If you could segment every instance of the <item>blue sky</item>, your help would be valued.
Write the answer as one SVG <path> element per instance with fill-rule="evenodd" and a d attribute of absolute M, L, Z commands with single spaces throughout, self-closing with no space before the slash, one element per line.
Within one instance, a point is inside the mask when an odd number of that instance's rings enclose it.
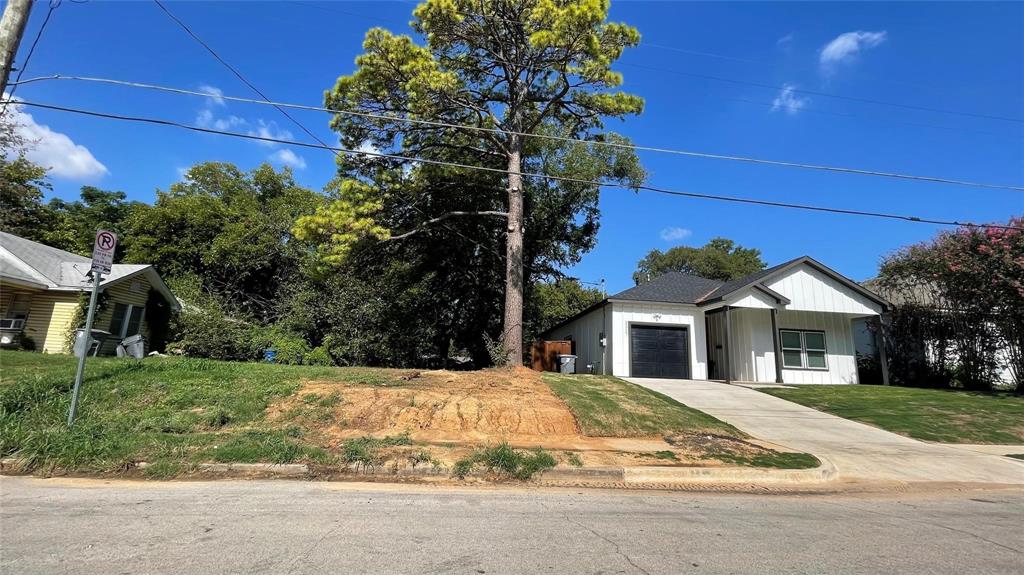
<path fill-rule="evenodd" d="M 647 99 L 644 115 L 607 126 L 644 145 L 1020 185 L 1024 180 L 1024 123 L 897 108 L 687 76 L 672 71 L 933 108 L 1024 118 L 1024 3 L 730 3 L 613 1 L 612 18 L 637 26 L 646 44 L 630 51 L 620 60 L 626 89 Z M 872 276 L 885 253 L 935 235 L 936 226 L 608 190 L 601 195 L 602 224 L 597 248 L 569 273 L 590 281 L 606 278 L 610 292 L 629 287 L 636 261 L 653 248 L 701 244 L 719 235 L 762 250 L 769 265 L 807 253 L 859 281 Z M 168 7 L 274 100 L 317 105 L 338 76 L 352 72 L 365 30 L 375 25 L 406 32 L 413 2 L 169 2 Z M 144 202 L 178 179 L 181 170 L 204 160 L 230 161 L 248 169 L 263 161 L 293 165 L 298 181 L 319 190 L 334 173 L 333 155 L 327 151 L 273 147 L 236 139 L 25 108 L 43 145 L 42 159 L 53 166 L 54 196 L 74 199 L 83 183 L 123 191 Z M 64 2 L 54 13 L 25 76 L 57 73 L 108 77 L 196 89 L 207 85 L 230 95 L 254 95 L 150 2 Z M 942 219 L 998 221 L 1024 212 L 1024 195 L 1016 192 L 920 183 L 644 153 L 651 184 L 680 190 L 881 211 Z M 69 82 L 23 85 L 16 95 L 33 101 L 197 123 L 303 139 L 306 135 L 269 107 Z M 295 116 L 326 141 L 333 141 L 326 114 L 294 111 Z M 46 14 L 45 3 L 36 6 L 25 37 L 29 42 Z"/>

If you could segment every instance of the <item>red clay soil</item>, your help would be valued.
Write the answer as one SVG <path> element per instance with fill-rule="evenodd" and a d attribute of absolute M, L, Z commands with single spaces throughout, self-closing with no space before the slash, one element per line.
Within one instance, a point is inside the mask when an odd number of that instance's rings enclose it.
<path fill-rule="evenodd" d="M 553 394 L 537 372 L 523 368 L 514 370 L 494 369 L 471 372 L 423 371 L 399 385 L 380 386 L 326 381 L 305 382 L 297 394 L 270 408 L 271 419 L 287 417 L 304 404 L 304 397 L 313 394 L 324 398 L 338 393 L 342 400 L 331 408 L 331 414 L 319 418 L 321 431 L 333 437 L 378 436 L 408 432 L 413 439 L 426 441 L 479 442 L 547 437 L 581 438 L 578 424 L 566 404 Z"/>
<path fill-rule="evenodd" d="M 327 449 L 337 448 L 347 439 L 366 436 L 383 437 L 407 433 L 413 441 L 430 446 L 429 452 L 437 459 L 448 463 L 467 453 L 471 447 L 504 441 L 521 448 L 539 447 L 566 452 L 576 452 L 585 465 L 635 465 L 668 464 L 715 465 L 699 446 L 680 441 L 670 444 L 660 437 L 617 438 L 584 436 L 569 407 L 552 392 L 539 373 L 525 368 L 513 369 L 492 369 L 470 372 L 432 371 L 412 372 L 386 385 L 331 381 L 306 381 L 297 393 L 267 408 L 270 421 L 281 425 L 300 424 Z M 652 459 L 655 453 L 674 452 L 681 459 L 672 461 Z M 335 397 L 334 401 L 318 401 Z"/>

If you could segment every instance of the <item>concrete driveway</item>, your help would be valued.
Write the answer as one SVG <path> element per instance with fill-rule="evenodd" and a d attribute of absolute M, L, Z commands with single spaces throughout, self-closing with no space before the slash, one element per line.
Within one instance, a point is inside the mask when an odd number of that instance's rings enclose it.
<path fill-rule="evenodd" d="M 842 479 L 916 481 L 981 482 L 1009 484 L 1024 484 L 1024 462 L 992 454 L 922 442 L 796 404 L 746 387 L 703 381 L 627 378 L 631 382 L 665 394 L 684 404 L 707 413 L 738 428 L 754 437 L 792 449 L 810 453 L 833 464 Z"/>

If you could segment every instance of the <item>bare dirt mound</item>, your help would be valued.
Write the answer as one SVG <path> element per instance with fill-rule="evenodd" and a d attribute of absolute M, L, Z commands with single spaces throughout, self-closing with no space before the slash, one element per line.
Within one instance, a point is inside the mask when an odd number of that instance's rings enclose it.
<path fill-rule="evenodd" d="M 539 373 L 524 368 L 511 370 L 494 369 L 471 372 L 428 371 L 412 372 L 398 384 L 384 386 L 324 381 L 306 381 L 299 393 L 270 408 L 270 418 L 287 418 L 311 405 L 320 405 L 318 414 L 314 418 L 323 432 L 336 437 L 408 432 L 416 439 L 445 441 L 492 440 L 496 437 L 549 436 L 580 436 L 579 426 L 568 408 L 541 379 Z M 333 405 L 321 405 L 317 398 L 331 398 L 341 396 Z"/>

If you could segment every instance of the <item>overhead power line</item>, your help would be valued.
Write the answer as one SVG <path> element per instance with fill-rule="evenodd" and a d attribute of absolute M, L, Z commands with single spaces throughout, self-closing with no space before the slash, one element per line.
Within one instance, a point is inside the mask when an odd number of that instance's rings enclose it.
<path fill-rule="evenodd" d="M 939 108 L 910 104 L 906 104 L 876 99 L 844 95 L 800 88 L 787 85 L 781 85 L 736 79 L 713 75 L 627 63 L 618 63 L 623 66 L 647 71 L 669 73 L 689 77 L 774 90 L 788 90 L 794 93 L 844 100 L 877 105 L 882 105 L 912 110 L 954 115 L 984 119 L 1024 123 L 1024 119 L 1018 118 Z"/>
<path fill-rule="evenodd" d="M 273 106 L 289 120 L 317 142 L 324 146 L 328 145 L 321 139 L 305 126 L 293 117 L 281 106 L 275 104 L 258 88 L 243 76 L 240 71 L 224 59 L 208 44 L 199 37 L 190 27 L 168 10 L 160 0 L 153 0 L 156 5 L 172 20 L 176 23 L 194 40 L 204 48 L 219 62 L 229 70 L 241 81 L 261 97 L 263 101 Z"/>
<path fill-rule="evenodd" d="M 35 36 L 24 61 L 19 68 L 15 81 L 9 84 L 11 87 L 7 97 L 4 101 L 2 110 L 0 110 L 0 117 L 6 114 L 8 103 L 14 99 L 14 94 L 21 79 L 48 23 L 55 9 L 60 6 L 60 0 L 51 0 L 48 6 L 48 10 Z"/>
<path fill-rule="evenodd" d="M 840 173 L 993 189 L 1024 191 L 1024 186 L 988 183 L 929 176 L 906 174 L 864 169 L 758 158 L 734 155 L 720 154 L 605 141 L 596 141 L 546 134 L 522 132 L 391 115 L 273 101 L 266 99 L 260 100 L 145 83 L 103 78 L 74 76 L 53 75 L 25 80 L 23 83 L 51 80 L 71 80 L 109 84 L 240 102 L 272 106 L 280 110 L 287 108 L 315 111 L 447 128 L 529 137 L 558 141 L 692 157 Z M 321 145 L 328 145 L 314 136 Z"/>
<path fill-rule="evenodd" d="M 387 158 L 405 162 L 452 167 L 507 175 L 516 174 L 524 177 L 638 191 L 645 191 L 667 195 L 809 211 L 889 219 L 928 224 L 1023 231 L 1024 227 L 995 224 L 982 224 L 903 215 L 865 210 L 834 208 L 814 205 L 683 191 L 647 185 L 631 186 L 624 184 L 529 172 L 511 172 L 499 168 L 405 156 L 398 154 L 355 150 L 305 142 L 200 127 L 167 120 L 122 115 L 26 101 L 22 100 L 17 104 L 102 118 L 175 127 L 192 131 L 302 147 L 327 150 L 348 155 Z"/>
<path fill-rule="evenodd" d="M 875 105 L 879 105 L 937 113 L 996 120 L 1024 123 L 1024 119 L 983 114 L 957 110 L 944 109 L 885 101 L 881 100 L 801 89 L 791 88 L 792 92 Z M 754 87 L 776 90 L 780 90 L 790 87 L 703 74 L 694 73 L 671 69 L 625 63 L 619 65 L 654 72 L 662 72 L 733 84 L 748 85 Z M 647 47 L 696 55 L 743 62 L 766 64 L 766 62 L 707 52 L 703 52 L 648 42 L 640 44 L 639 48 Z M 310 2 L 295 1 L 295 3 L 318 9 L 391 24 L 392 21 L 383 17 L 357 13 L 328 6 L 323 6 Z M 518 22 L 513 19 L 492 15 L 461 11 L 459 13 L 465 16 L 473 16 L 509 22 Z M 491 60 L 501 63 L 509 63 L 499 60 Z"/>

